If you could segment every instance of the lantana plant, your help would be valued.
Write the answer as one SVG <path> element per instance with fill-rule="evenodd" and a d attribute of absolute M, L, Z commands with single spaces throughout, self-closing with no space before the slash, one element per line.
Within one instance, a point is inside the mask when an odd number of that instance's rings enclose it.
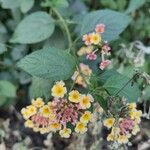
<path fill-rule="evenodd" d="M 52 97 L 46 104 L 43 99 L 44 98 L 38 97 L 32 100 L 31 105 L 27 106 L 21 110 L 22 115 L 25 120 L 25 127 L 32 128 L 34 132 L 39 132 L 43 134 L 51 132 L 57 133 L 63 138 L 69 138 L 73 132 L 83 134 L 88 131 L 88 124 L 92 119 L 92 115 L 94 104 L 98 100 L 95 95 L 100 94 L 100 90 L 105 90 L 103 89 L 98 89 L 98 92 L 92 87 L 93 85 L 91 78 L 94 71 L 92 69 L 89 65 L 84 63 L 80 61 L 76 66 L 77 69 L 71 77 L 72 86 L 66 88 L 65 82 L 61 80 L 62 81 L 56 81 L 52 87 L 50 92 Z M 128 103 L 125 98 L 118 97 L 119 91 L 120 93 L 122 89 L 117 92 L 117 95 L 111 96 L 107 90 L 108 97 L 106 98 L 110 101 L 103 100 L 106 104 L 107 109 L 103 108 L 105 112 L 103 117 L 105 118 L 103 122 L 104 126 L 108 128 L 110 132 L 107 137 L 107 141 L 117 142 L 120 144 L 128 143 L 129 139 L 132 135 L 136 135 L 140 131 L 139 124 L 141 120 L 140 118 L 143 112 L 137 110 L 136 103 Z M 105 57 L 110 57 L 111 49 L 108 42 L 103 40 L 101 35 L 105 32 L 105 25 L 101 23 L 96 25 L 95 31 L 83 35 L 82 39 L 84 46 L 80 48 L 77 52 L 77 56 L 81 57 L 82 55 L 87 61 L 92 62 L 99 61 L 98 66 L 98 70 L 104 70 L 110 65 L 111 61 Z M 109 104 L 111 108 L 109 110 Z M 103 105 L 100 107 L 104 107 Z"/>
<path fill-rule="evenodd" d="M 19 99 L 23 99 L 21 108 L 17 107 L 22 117 L 16 113 L 19 120 L 19 126 L 22 121 L 27 131 L 40 133 L 35 135 L 43 134 L 49 139 L 48 135 L 58 137 L 62 140 L 66 138 L 72 142 L 73 137 L 82 137 L 92 135 L 91 126 L 96 125 L 101 121 L 102 125 L 102 133 L 96 133 L 95 140 L 89 149 L 98 149 L 93 146 L 96 142 L 98 146 L 101 140 L 100 136 L 111 145 L 119 145 L 130 143 L 132 137 L 140 132 L 141 115 L 144 116 L 138 106 L 138 102 L 143 100 L 143 94 L 146 88 L 145 84 L 150 84 L 150 79 L 147 74 L 141 72 L 139 66 L 148 69 L 149 62 L 144 63 L 145 53 L 149 54 L 148 46 L 146 49 L 142 43 L 135 45 L 140 49 L 135 56 L 132 43 L 130 49 L 120 42 L 138 39 L 130 36 L 135 35 L 137 29 L 142 33 L 142 38 L 148 42 L 147 38 L 143 37 L 144 35 L 148 35 L 148 26 L 144 28 L 146 34 L 143 34 L 143 24 L 134 29 L 131 35 L 132 28 L 143 17 L 143 12 L 134 13 L 136 9 L 145 3 L 135 0 L 123 3 L 123 7 L 120 5 L 119 0 L 115 1 L 116 10 L 102 9 L 106 1 L 83 0 L 21 0 L 0 0 L 0 68 L 2 72 L 0 75 L 0 106 L 9 104 L 10 99 L 15 101 L 20 104 Z M 134 16 L 135 20 L 125 34 L 121 34 L 131 22 Z M 147 25 L 149 22 L 145 20 L 144 24 Z M 146 4 L 142 9 L 148 8 Z M 112 0 L 109 5 L 111 8 Z M 4 137 L 1 141 L 5 141 Z M 149 94 L 149 87 L 147 90 Z"/>

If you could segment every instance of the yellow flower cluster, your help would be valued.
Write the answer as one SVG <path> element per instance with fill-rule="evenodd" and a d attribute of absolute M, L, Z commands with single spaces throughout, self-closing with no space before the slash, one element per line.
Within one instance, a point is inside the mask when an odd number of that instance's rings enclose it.
<path fill-rule="evenodd" d="M 75 81 L 76 84 L 81 85 L 84 87 L 88 87 L 87 86 L 86 82 L 88 82 L 92 73 L 92 71 L 89 66 L 82 63 L 80 63 L 80 67 L 78 71 L 75 71 L 75 72 L 72 77 L 72 80 Z"/>
<path fill-rule="evenodd" d="M 71 123 L 74 127 L 74 131 L 82 134 L 86 132 L 87 130 L 87 125 L 92 118 L 92 113 L 88 110 L 91 106 L 91 104 L 93 101 L 93 97 L 89 94 L 85 95 L 76 90 L 74 90 L 70 91 L 67 95 L 67 90 L 63 81 L 60 81 L 55 83 L 51 90 L 54 99 L 46 104 L 44 102 L 42 98 L 32 99 L 32 104 L 22 109 L 21 112 L 25 120 L 25 126 L 31 128 L 36 132 L 40 132 L 42 134 L 50 132 L 54 132 L 59 131 L 59 135 L 64 138 L 69 138 L 73 130 L 70 128 L 69 127 Z"/>
<path fill-rule="evenodd" d="M 42 135 L 43 134 L 49 132 L 50 132 L 51 128 L 50 130 L 50 121 L 56 120 L 55 119 L 55 115 L 52 110 L 50 106 L 49 105 L 45 105 L 45 104 L 42 98 L 37 98 L 35 101 L 33 98 L 32 103 L 32 104 L 28 106 L 27 107 L 22 109 L 21 112 L 23 116 L 24 119 L 26 120 L 25 125 L 26 127 L 33 128 L 34 131 L 37 132 L 39 131 Z"/>
<path fill-rule="evenodd" d="M 128 112 L 128 116 L 130 116 L 126 118 L 122 118 L 116 119 L 113 117 L 105 119 L 103 123 L 105 127 L 106 126 L 109 129 L 111 129 L 111 131 L 109 135 L 107 137 L 107 141 L 115 141 L 121 144 L 126 143 L 128 143 L 129 139 L 132 135 L 136 135 L 140 130 L 139 125 L 141 119 L 140 118 L 142 114 L 142 112 L 137 110 L 136 107 L 136 103 L 129 103 L 128 105 L 127 103 Z"/>

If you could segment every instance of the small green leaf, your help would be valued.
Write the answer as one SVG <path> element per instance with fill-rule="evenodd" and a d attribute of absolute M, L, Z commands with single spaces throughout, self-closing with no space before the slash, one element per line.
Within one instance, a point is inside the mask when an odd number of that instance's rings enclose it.
<path fill-rule="evenodd" d="M 8 98 L 11 98 L 16 96 L 16 87 L 10 82 L 5 80 L 1 80 L 0 83 L 0 96 Z"/>
<path fill-rule="evenodd" d="M 12 38 L 11 38 L 10 42 L 15 43 L 28 44 L 32 43 L 36 43 L 44 40 L 51 36 L 54 30 L 54 23 L 53 19 L 49 16 L 50 15 L 44 12 L 40 11 L 31 14 L 23 19 L 19 24 L 15 30 L 15 31 Z"/>
<path fill-rule="evenodd" d="M 34 4 L 34 0 L 21 0 L 20 8 L 23 13 L 25 13 L 29 11 L 33 6 Z"/>
<path fill-rule="evenodd" d="M 51 94 L 49 93 L 51 93 L 51 89 L 53 82 L 53 81 L 40 78 L 36 77 L 33 77 L 32 80 L 32 84 L 30 90 L 30 95 L 31 99 L 34 98 L 41 97 L 47 100 L 48 102 L 48 98 L 49 100 Z"/>
<path fill-rule="evenodd" d="M 109 78 L 108 79 L 104 85 L 104 88 L 112 95 L 116 94 L 122 87 L 124 87 L 119 93 L 118 95 L 121 96 L 125 97 L 129 102 L 135 102 L 137 101 L 139 96 L 140 96 L 140 93 L 137 83 L 133 83 L 135 84 L 131 86 L 131 83 L 130 83 L 126 85 L 126 83 L 131 79 L 127 77 L 120 74 L 116 75 L 114 75 Z"/>
<path fill-rule="evenodd" d="M 65 51 L 50 47 L 40 50 L 36 51 L 25 57 L 18 63 L 18 67 L 22 68 L 24 70 L 30 74 L 34 76 L 41 77 L 39 78 L 49 79 L 53 81 L 58 80 L 65 80 L 71 77 L 71 76 L 75 70 L 75 61 L 74 57 Z"/>
<path fill-rule="evenodd" d="M 145 0 L 130 0 L 129 6 L 128 7 L 126 11 L 124 12 L 127 14 L 133 12 L 140 7 L 145 3 Z"/>
<path fill-rule="evenodd" d="M 83 35 L 87 33 L 95 31 L 94 30 L 96 25 L 100 23 L 105 24 L 105 31 L 102 35 L 103 39 L 109 41 L 114 40 L 119 37 L 119 34 L 124 31 L 126 27 L 127 27 L 131 20 L 132 19 L 128 16 L 122 13 L 111 10 L 109 10 L 105 9 L 107 10 L 102 10 L 94 11 L 86 15 L 83 20 L 82 23 L 81 32 L 80 30 L 81 35 Z"/>

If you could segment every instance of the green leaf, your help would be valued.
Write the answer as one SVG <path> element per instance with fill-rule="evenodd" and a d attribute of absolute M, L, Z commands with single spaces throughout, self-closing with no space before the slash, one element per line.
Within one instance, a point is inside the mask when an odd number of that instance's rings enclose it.
<path fill-rule="evenodd" d="M 128 7 L 126 11 L 124 12 L 127 14 L 133 12 L 140 7 L 147 1 L 143 0 L 130 0 L 129 6 Z"/>
<path fill-rule="evenodd" d="M 29 11 L 33 6 L 34 4 L 34 0 L 21 0 L 20 8 L 23 13 L 25 13 Z"/>
<path fill-rule="evenodd" d="M 69 6 L 69 4 L 67 0 L 46 0 L 40 4 L 42 5 L 40 6 L 45 7 L 50 7 L 61 8 L 65 8 Z"/>
<path fill-rule="evenodd" d="M 116 75 L 114 75 L 109 78 L 108 79 L 104 85 L 104 88 L 112 95 L 116 94 L 122 87 L 124 87 L 119 93 L 118 95 L 121 96 L 125 97 L 129 102 L 133 102 L 137 101 L 137 100 L 140 95 L 140 93 L 137 83 L 133 83 L 135 84 L 131 86 L 131 83 L 130 83 L 125 86 L 125 84 L 131 79 L 127 77 L 120 74 Z"/>
<path fill-rule="evenodd" d="M 119 34 L 124 31 L 126 27 L 127 27 L 131 20 L 132 19 L 128 16 L 122 13 L 111 10 L 109 10 L 105 9 L 107 10 L 102 10 L 94 11 L 86 15 L 83 20 L 82 23 L 81 32 L 80 30 L 81 35 L 83 35 L 87 33 L 95 31 L 94 30 L 96 25 L 100 23 L 106 24 L 105 25 L 105 31 L 102 35 L 103 39 L 109 41 L 113 40 L 119 37 Z"/>
<path fill-rule="evenodd" d="M 36 51 L 25 57 L 18 63 L 18 67 L 22 68 L 24 70 L 30 74 L 41 78 L 53 80 L 65 80 L 71 77 L 75 69 L 75 61 L 74 57 L 65 51 L 51 47 Z"/>
<path fill-rule="evenodd" d="M 66 45 L 65 37 L 64 36 L 62 30 L 61 30 L 58 28 L 56 28 L 54 32 L 50 38 L 46 40 L 46 42 L 44 44 L 44 48 L 51 47 L 55 47 L 59 49 L 64 49 Z"/>
<path fill-rule="evenodd" d="M 7 9 L 14 9 L 19 7 L 20 5 L 20 0 L 0 0 L 0 1 L 2 4 L 1 3 L 2 8 Z"/>
<path fill-rule="evenodd" d="M 103 85 L 107 80 L 107 79 L 114 75 L 118 75 L 119 73 L 114 69 L 110 69 L 108 70 L 107 70 L 102 73 L 98 76 L 98 81 L 102 83 Z"/>
<path fill-rule="evenodd" d="M 15 30 L 15 31 L 12 38 L 11 38 L 10 42 L 15 43 L 28 44 L 32 43 L 36 43 L 44 40 L 51 36 L 54 30 L 54 22 L 52 18 L 46 13 L 41 11 L 39 11 L 31 14 L 23 19 L 19 24 Z"/>
<path fill-rule="evenodd" d="M 54 0 L 54 3 L 55 7 L 60 8 L 65 8 L 69 6 L 69 4 L 67 0 Z"/>
<path fill-rule="evenodd" d="M 1 80 L 0 83 L 0 96 L 8 98 L 15 97 L 16 95 L 16 87 L 10 82 L 5 80 Z"/>
<path fill-rule="evenodd" d="M 33 77 L 32 80 L 32 84 L 30 90 L 30 97 L 33 98 L 41 97 L 47 100 L 48 101 L 50 97 L 51 94 L 50 93 L 53 82 L 53 81 L 40 78 L 36 77 Z"/>
<path fill-rule="evenodd" d="M 1 44 L 0 42 L 0 54 L 2 54 L 7 51 L 7 49 L 5 45 L 6 44 Z"/>

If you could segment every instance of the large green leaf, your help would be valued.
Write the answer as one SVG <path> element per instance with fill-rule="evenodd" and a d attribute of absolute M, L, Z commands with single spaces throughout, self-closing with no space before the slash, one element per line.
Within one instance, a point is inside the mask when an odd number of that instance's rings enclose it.
<path fill-rule="evenodd" d="M 34 52 L 24 58 L 18 63 L 18 67 L 22 68 L 24 70 L 30 74 L 34 76 L 52 80 L 64 80 L 70 78 L 74 71 L 75 67 L 75 59 L 69 53 L 65 52 L 65 51 L 50 47 L 51 48 L 47 48 L 40 50 Z"/>
<path fill-rule="evenodd" d="M 36 43 L 44 40 L 51 36 L 54 30 L 54 22 L 52 18 L 45 12 L 40 11 L 31 14 L 23 19 L 19 24 L 15 30 L 15 31 L 12 38 L 11 38 L 10 42 L 15 43 L 20 43 L 25 44 Z"/>
<path fill-rule="evenodd" d="M 132 19 L 128 16 L 122 13 L 111 10 L 109 10 L 105 9 L 107 10 L 102 10 L 94 11 L 90 13 L 85 16 L 82 22 L 81 33 L 81 35 L 85 34 L 89 32 L 93 32 L 97 24 L 101 23 L 105 24 L 106 28 L 104 33 L 102 35 L 103 39 L 109 41 L 113 40 L 117 38 L 118 38 L 119 34 L 127 27 L 131 20 Z"/>
<path fill-rule="evenodd" d="M 122 89 L 119 93 L 118 95 L 121 96 L 123 96 L 130 102 L 138 101 L 137 100 L 140 95 L 140 92 L 137 84 L 135 82 L 132 86 L 131 84 L 132 83 L 130 83 L 126 85 L 126 83 L 131 79 L 127 77 L 120 74 L 116 75 L 114 75 L 109 78 L 108 79 L 104 85 L 104 87 L 111 95 L 115 95 L 120 89 Z M 121 88 L 124 87 L 123 89 Z"/>
<path fill-rule="evenodd" d="M 120 74 L 114 69 L 108 69 L 110 70 L 106 70 L 97 77 L 99 82 L 103 84 L 107 81 L 107 79 L 111 77 L 112 76 Z"/>
<path fill-rule="evenodd" d="M 145 0 L 130 0 L 129 6 L 128 7 L 126 11 L 125 12 L 125 13 L 129 13 L 134 11 L 140 7 L 145 3 Z"/>
<path fill-rule="evenodd" d="M 44 99 L 48 100 L 50 97 L 50 93 L 53 81 L 40 78 L 36 77 L 33 77 L 32 80 L 32 84 L 30 90 L 30 94 L 31 98 L 43 97 Z"/>
<path fill-rule="evenodd" d="M 16 95 L 16 87 L 10 82 L 5 80 L 1 80 L 0 83 L 0 96 L 2 97 L 9 98 L 17 96 Z"/>

